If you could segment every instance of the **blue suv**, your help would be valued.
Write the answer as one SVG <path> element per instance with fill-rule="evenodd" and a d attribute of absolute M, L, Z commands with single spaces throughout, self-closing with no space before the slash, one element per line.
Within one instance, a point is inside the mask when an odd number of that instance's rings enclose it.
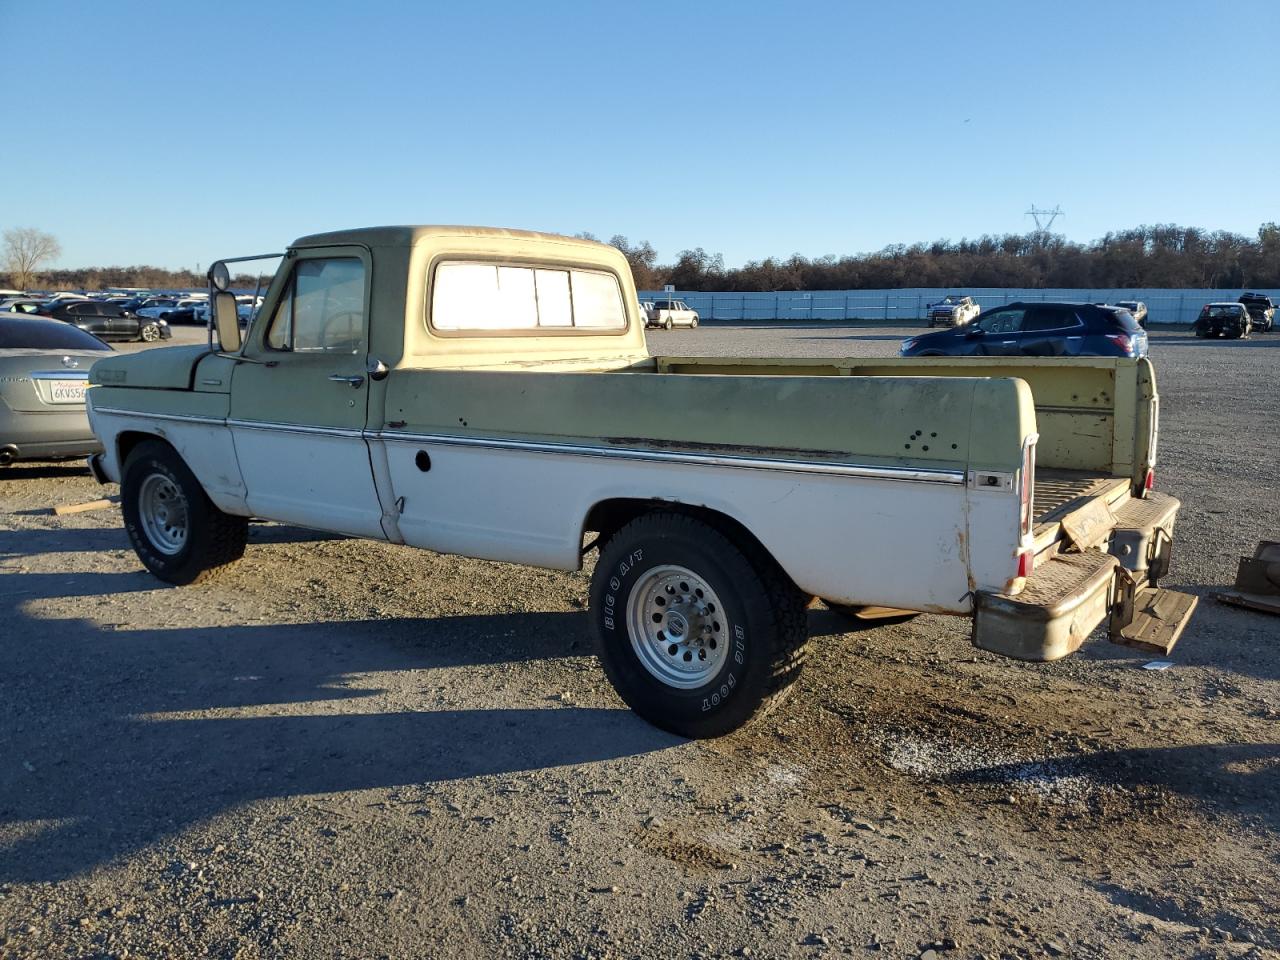
<path fill-rule="evenodd" d="M 950 356 L 1080 356 L 1145 357 L 1148 352 L 1148 335 L 1128 310 L 1117 306 L 1080 303 L 1017 302 L 985 311 L 968 325 L 910 338 L 902 342 L 900 354 L 904 357 Z"/>

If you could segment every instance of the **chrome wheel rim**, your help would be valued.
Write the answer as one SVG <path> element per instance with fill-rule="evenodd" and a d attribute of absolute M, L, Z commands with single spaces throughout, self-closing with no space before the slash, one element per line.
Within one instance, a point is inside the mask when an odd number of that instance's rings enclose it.
<path fill-rule="evenodd" d="M 138 501 L 140 522 L 149 541 L 156 550 L 172 557 L 181 551 L 187 540 L 189 521 L 188 503 L 180 488 L 167 476 L 156 473 L 148 476 L 141 485 Z"/>
<path fill-rule="evenodd" d="M 144 341 L 153 342 L 159 338 L 159 331 L 158 327 L 152 324 L 148 324 L 142 328 L 142 337 Z"/>
<path fill-rule="evenodd" d="M 650 569 L 629 593 L 627 619 L 631 643 L 638 660 L 650 674 L 667 686 L 679 689 L 694 689 L 705 685 L 714 678 L 723 664 L 727 653 L 729 628 L 723 605 L 706 580 L 686 568 L 675 565 L 664 565 Z"/>

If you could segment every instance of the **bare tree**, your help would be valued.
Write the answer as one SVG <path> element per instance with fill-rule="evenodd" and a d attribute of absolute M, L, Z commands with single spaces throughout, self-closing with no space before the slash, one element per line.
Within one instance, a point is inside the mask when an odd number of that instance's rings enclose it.
<path fill-rule="evenodd" d="M 35 272 L 41 264 L 57 258 L 61 253 L 60 245 L 54 236 L 31 227 L 14 227 L 3 232 L 2 262 L 15 286 L 24 290 L 29 288 L 35 278 Z"/>

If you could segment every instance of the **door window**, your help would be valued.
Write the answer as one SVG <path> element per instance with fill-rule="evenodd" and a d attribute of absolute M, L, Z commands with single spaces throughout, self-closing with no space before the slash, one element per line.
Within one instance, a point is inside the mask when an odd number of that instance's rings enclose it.
<path fill-rule="evenodd" d="M 1018 332 L 1021 328 L 1025 310 L 1021 308 L 1008 308 L 991 311 L 977 323 L 978 327 L 988 334 L 1005 334 Z"/>
<path fill-rule="evenodd" d="M 1068 308 L 1043 306 L 1033 306 L 1028 308 L 1022 322 L 1021 329 L 1025 332 L 1039 332 L 1063 330 L 1067 328 L 1080 326 L 1080 322 L 1076 317 L 1074 311 Z"/>
<path fill-rule="evenodd" d="M 300 261 L 295 268 L 274 313 L 267 334 L 267 344 L 270 349 L 301 353 L 356 354 L 363 349 L 365 334 L 365 271 L 363 262 L 357 258 L 320 258 Z"/>

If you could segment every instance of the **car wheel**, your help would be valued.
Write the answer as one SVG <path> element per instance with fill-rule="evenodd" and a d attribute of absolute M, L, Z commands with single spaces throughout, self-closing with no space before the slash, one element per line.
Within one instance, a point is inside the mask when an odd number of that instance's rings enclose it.
<path fill-rule="evenodd" d="M 173 448 L 161 441 L 145 441 L 131 452 L 124 465 L 121 487 L 121 508 L 126 530 L 137 555 L 147 569 L 161 580 L 178 585 L 190 584 L 242 557 L 247 539 L 247 518 L 225 514 L 211 502 L 196 478 Z"/>
<path fill-rule="evenodd" d="M 666 319 L 664 324 L 664 328 L 669 331 L 673 329 L 674 324 L 671 318 Z"/>
<path fill-rule="evenodd" d="M 694 317 L 691 322 L 691 329 L 698 327 L 699 321 L 697 317 Z"/>
<path fill-rule="evenodd" d="M 798 674 L 807 637 L 806 598 L 760 548 L 736 543 L 713 525 L 684 514 L 657 512 L 633 520 L 607 540 L 592 576 L 590 603 L 592 629 L 603 668 L 618 694 L 638 715 L 664 730 L 696 739 L 728 734 L 774 706 Z"/>
<path fill-rule="evenodd" d="M 160 340 L 162 335 L 161 329 L 158 323 L 148 323 L 141 328 L 140 333 L 141 340 L 148 342 L 154 342 Z"/>

